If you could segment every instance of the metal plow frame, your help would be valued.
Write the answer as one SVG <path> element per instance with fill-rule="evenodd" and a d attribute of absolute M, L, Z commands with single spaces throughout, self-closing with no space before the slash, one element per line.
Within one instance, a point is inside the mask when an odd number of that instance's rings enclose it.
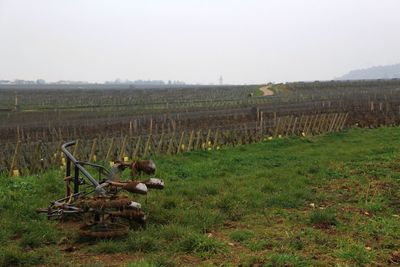
<path fill-rule="evenodd" d="M 136 161 L 131 163 L 115 162 L 110 171 L 101 165 L 88 162 L 78 161 L 67 148 L 76 145 L 74 141 L 65 143 L 61 147 L 62 152 L 66 155 L 66 174 L 64 179 L 66 186 L 66 197 L 51 202 L 47 208 L 36 210 L 39 212 L 47 214 L 48 219 L 56 219 L 61 221 L 70 220 L 82 221 L 83 225 L 79 231 L 80 236 L 92 238 L 103 238 L 119 236 L 123 236 L 127 234 L 129 227 L 133 223 L 144 225 L 146 221 L 146 216 L 141 208 L 141 204 L 133 201 L 125 194 L 119 194 L 124 191 L 136 194 L 147 194 L 148 188 L 161 189 L 165 188 L 163 180 L 156 178 L 152 178 L 143 181 L 133 180 L 126 182 L 121 182 L 120 177 L 123 171 L 127 168 L 132 168 L 132 175 L 142 172 L 149 174 L 154 174 L 155 170 L 155 165 L 153 161 Z M 94 178 L 84 166 L 89 166 L 97 170 L 98 174 L 98 179 Z M 72 176 L 72 167 L 74 172 Z"/>

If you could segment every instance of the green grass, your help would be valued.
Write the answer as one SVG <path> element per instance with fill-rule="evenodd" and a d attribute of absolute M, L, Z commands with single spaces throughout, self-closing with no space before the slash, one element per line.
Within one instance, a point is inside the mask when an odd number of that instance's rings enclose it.
<path fill-rule="evenodd" d="M 235 231 L 230 234 L 230 238 L 234 241 L 238 242 L 242 242 L 247 240 L 253 237 L 254 237 L 254 233 L 252 231 L 246 230 L 237 230 L 239 231 Z"/>
<path fill-rule="evenodd" d="M 382 128 L 372 130 L 354 129 L 349 132 L 316 137 L 285 139 L 279 139 L 251 145 L 212 151 L 196 151 L 173 156 L 154 158 L 157 164 L 157 176 L 166 179 L 166 188 L 162 191 L 151 191 L 147 197 L 132 196 L 133 200 L 140 202 L 148 215 L 148 224 L 146 228 L 133 230 L 123 239 L 83 242 L 77 239 L 73 229 L 46 220 L 43 215 L 36 214 L 35 208 L 46 207 L 50 201 L 63 195 L 62 173 L 55 170 L 36 176 L 14 178 L 2 177 L 0 183 L 0 266 L 32 265 L 67 266 L 104 266 L 115 265 L 134 266 L 219 265 L 230 266 L 258 264 L 268 266 L 317 266 L 332 265 L 343 266 L 389 264 L 400 247 L 398 236 L 400 229 L 400 160 L 400 128 Z M 77 248 L 73 253 L 63 251 L 70 247 Z"/>
<path fill-rule="evenodd" d="M 335 226 L 339 223 L 338 222 L 336 215 L 331 209 L 325 209 L 321 210 L 317 210 L 313 211 L 310 215 L 310 223 L 315 226 L 320 227 L 326 227 Z"/>

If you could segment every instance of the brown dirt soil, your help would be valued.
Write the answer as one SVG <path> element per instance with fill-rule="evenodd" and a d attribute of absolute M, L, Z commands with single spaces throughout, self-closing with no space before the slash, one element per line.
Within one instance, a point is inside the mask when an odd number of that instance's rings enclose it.
<path fill-rule="evenodd" d="M 263 96 L 270 96 L 274 94 L 274 93 L 270 88 L 269 86 L 265 86 L 259 89 L 263 92 Z"/>
<path fill-rule="evenodd" d="M 78 251 L 68 253 L 64 252 L 63 256 L 67 261 L 72 263 L 76 266 L 122 266 L 130 262 L 136 262 L 141 260 L 145 257 L 139 253 L 134 253 L 130 254 L 126 253 L 101 254 L 83 253 L 78 250 Z"/>

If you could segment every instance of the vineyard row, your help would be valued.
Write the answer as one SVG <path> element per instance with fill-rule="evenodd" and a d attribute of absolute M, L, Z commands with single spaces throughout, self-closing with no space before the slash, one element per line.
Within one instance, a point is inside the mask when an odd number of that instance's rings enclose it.
<path fill-rule="evenodd" d="M 152 134 L 137 136 L 124 136 L 108 138 L 78 139 L 72 153 L 81 161 L 99 162 L 105 164 L 117 160 L 129 161 L 129 160 L 149 158 L 158 155 L 168 155 L 177 154 L 193 150 L 218 150 L 225 147 L 242 145 L 277 138 L 282 138 L 290 136 L 307 136 L 339 131 L 344 128 L 349 117 L 349 113 L 326 113 L 322 114 L 295 116 L 293 115 L 264 120 L 261 113 L 257 123 L 238 125 L 229 129 L 216 129 L 181 131 L 163 132 L 159 134 Z M 15 143 L 7 143 L 0 152 L 0 174 L 13 176 L 39 173 L 50 168 L 65 166 L 65 159 L 60 149 L 61 145 L 66 139 L 52 142 L 41 142 L 19 141 Z"/>

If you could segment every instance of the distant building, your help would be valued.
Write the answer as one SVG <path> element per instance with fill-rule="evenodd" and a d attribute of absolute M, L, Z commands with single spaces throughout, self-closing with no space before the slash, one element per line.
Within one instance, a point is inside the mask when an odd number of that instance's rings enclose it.
<path fill-rule="evenodd" d="M 64 80 L 60 80 L 56 82 L 53 84 L 68 85 L 83 84 L 89 84 L 89 82 L 85 81 L 76 81 Z"/>
<path fill-rule="evenodd" d="M 114 81 L 107 81 L 103 84 L 125 84 L 142 85 L 165 85 L 165 82 L 161 80 L 136 80 L 134 81 L 117 79 Z M 175 85 L 175 82 L 179 82 L 178 81 L 174 81 L 174 83 Z"/>
<path fill-rule="evenodd" d="M 27 80 L 17 79 L 15 80 L 11 83 L 19 85 L 28 84 L 35 84 L 35 81 L 31 80 Z"/>

